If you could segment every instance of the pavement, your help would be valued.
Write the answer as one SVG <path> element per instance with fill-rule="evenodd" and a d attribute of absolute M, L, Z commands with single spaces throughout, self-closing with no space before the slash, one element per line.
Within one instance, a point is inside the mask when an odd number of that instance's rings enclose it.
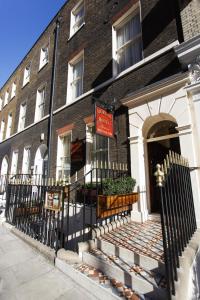
<path fill-rule="evenodd" d="M 27 244 L 4 227 L 0 226 L 0 300 L 62 300 L 67 299 L 86 300 L 93 300 L 98 299 L 79 286 L 78 282 L 73 281 L 70 277 L 68 277 L 56 268 L 41 255 Z"/>

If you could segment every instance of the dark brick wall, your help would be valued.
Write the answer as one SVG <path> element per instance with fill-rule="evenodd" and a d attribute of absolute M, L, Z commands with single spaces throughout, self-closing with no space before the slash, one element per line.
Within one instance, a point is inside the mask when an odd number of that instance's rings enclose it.
<path fill-rule="evenodd" d="M 70 18 L 70 12 L 78 0 L 70 0 L 59 13 L 61 20 L 58 44 L 56 77 L 55 86 L 54 109 L 57 109 L 66 104 L 67 81 L 68 71 L 68 62 L 75 54 L 84 48 L 84 93 L 112 77 L 112 24 L 127 8 L 131 4 L 137 2 L 133 0 L 122 0 L 118 1 L 108 0 L 85 0 L 85 25 L 69 40 Z M 139 67 L 111 84 L 71 105 L 53 116 L 53 120 L 51 168 L 51 175 L 55 174 L 57 147 L 57 135 L 56 130 L 70 123 L 74 123 L 72 134 L 73 139 L 85 139 L 85 125 L 84 118 L 90 116 L 94 111 L 93 97 L 105 102 L 112 102 L 115 98 L 117 102 L 115 116 L 115 138 L 110 141 L 110 161 L 129 162 L 129 144 L 128 140 L 129 132 L 127 108 L 120 106 L 120 100 L 126 95 L 136 90 L 180 71 L 180 67 L 172 51 L 171 51 Z M 16 71 L 0 92 L 0 97 L 12 82 L 13 78 L 17 78 L 17 95 L 0 114 L 0 118 L 5 117 L 10 109 L 16 110 L 14 132 L 16 132 L 18 124 L 20 104 L 27 99 L 27 111 L 26 126 L 32 124 L 34 120 L 37 88 L 44 84 L 46 85 L 46 95 L 45 114 L 48 114 L 49 106 L 52 65 L 52 58 L 54 43 L 54 33 L 55 23 L 52 22 L 25 58 Z M 144 57 L 149 56 L 172 42 L 178 38 L 174 10 L 170 0 L 167 6 L 164 0 L 141 0 L 141 9 Z M 40 134 L 45 133 L 45 142 L 46 144 L 48 119 L 37 124 L 23 132 L 0 144 L 0 163 L 5 154 L 11 155 L 11 151 L 15 148 L 19 149 L 19 157 L 18 168 L 21 169 L 23 150 L 24 146 L 31 145 L 31 166 L 33 164 L 36 151 L 40 144 Z M 49 43 L 49 63 L 38 73 L 40 51 L 41 47 Z M 31 61 L 31 79 L 29 84 L 22 88 L 23 73 L 25 66 Z M 72 167 L 73 172 L 78 171 L 82 175 L 84 162 Z"/>

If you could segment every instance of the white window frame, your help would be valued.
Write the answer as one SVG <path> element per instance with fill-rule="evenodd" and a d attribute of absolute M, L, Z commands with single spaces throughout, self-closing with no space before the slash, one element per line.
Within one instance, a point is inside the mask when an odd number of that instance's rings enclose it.
<path fill-rule="evenodd" d="M 15 175 L 17 174 L 18 160 L 18 150 L 14 150 L 12 154 L 11 170 L 11 175 Z"/>
<path fill-rule="evenodd" d="M 6 106 L 8 104 L 9 100 L 9 96 L 10 92 L 9 94 L 9 89 L 8 89 L 5 94 L 4 102 L 3 106 Z"/>
<path fill-rule="evenodd" d="M 23 87 L 30 82 L 30 76 L 31 68 L 31 64 L 29 64 L 25 67 L 24 71 L 23 82 Z"/>
<path fill-rule="evenodd" d="M 42 47 L 40 51 L 40 57 L 39 70 L 40 70 L 48 63 L 49 59 L 49 51 L 48 46 L 44 46 L 46 47 Z"/>
<path fill-rule="evenodd" d="M 6 138 L 9 138 L 11 136 L 12 126 L 13 118 L 12 113 L 9 113 L 8 116 L 7 126 L 6 133 Z"/>
<path fill-rule="evenodd" d="M 27 147 L 24 147 L 23 155 L 22 168 L 22 174 L 26 174 L 25 175 L 29 174 L 30 170 L 30 149 L 31 147 L 29 146 L 25 146 Z"/>
<path fill-rule="evenodd" d="M 83 93 L 84 74 L 84 50 L 82 50 L 79 54 L 74 57 L 68 64 L 68 75 L 67 92 L 67 103 L 71 103 L 76 101 Z M 78 79 L 74 80 L 74 67 L 82 60 L 83 62 L 83 71 L 82 76 L 80 80 L 82 81 L 82 93 L 77 97 L 73 97 L 73 86 Z"/>
<path fill-rule="evenodd" d="M 72 9 L 71 13 L 70 28 L 70 37 L 72 37 L 85 23 L 85 5 L 84 0 L 82 0 L 78 2 L 76 6 Z M 84 12 L 83 17 L 77 21 L 76 20 L 75 21 L 76 17 L 82 8 L 83 8 Z"/>
<path fill-rule="evenodd" d="M 16 95 L 16 89 L 17 87 L 16 82 L 14 82 L 12 83 L 11 94 L 11 99 L 13 99 Z"/>
<path fill-rule="evenodd" d="M 102 161 L 97 161 L 94 156 L 94 152 L 97 153 L 96 146 L 96 138 L 97 134 L 95 132 L 95 125 L 93 122 L 91 123 L 86 124 L 86 158 L 85 173 L 86 175 L 89 171 L 98 166 L 100 166 L 100 165 L 102 162 L 104 166 L 104 162 Z M 107 165 L 110 160 L 109 145 L 109 139 L 106 137 L 103 138 L 107 139 L 108 154 L 107 159 Z M 89 182 L 91 179 L 91 174 L 88 174 L 86 177 L 86 182 Z M 96 177 L 95 170 L 92 175 L 94 180 L 96 179 Z M 104 150 L 106 149 L 102 149 L 99 151 Z"/>
<path fill-rule="evenodd" d="M 138 2 L 135 4 L 113 24 L 112 29 L 112 46 L 113 66 L 113 77 L 117 76 L 120 73 L 126 70 L 131 67 L 132 67 L 132 65 L 121 71 L 118 70 L 118 55 L 117 53 L 121 48 L 126 47 L 131 43 L 135 43 L 133 42 L 141 38 L 141 44 L 142 42 L 142 35 L 141 16 L 141 10 L 140 3 Z M 119 49 L 117 47 L 117 31 L 124 26 L 124 25 L 138 14 L 139 14 L 140 20 L 140 28 L 141 26 L 140 34 L 139 34 L 131 40 L 129 41 L 125 44 Z M 141 50 L 141 58 L 140 62 L 143 58 L 143 47 Z M 138 60 L 135 64 L 139 62 Z"/>
<path fill-rule="evenodd" d="M 34 121 L 36 122 L 40 120 L 44 117 L 45 109 L 46 92 L 46 87 L 44 86 L 40 86 L 42 87 L 38 88 L 36 96 L 36 102 L 35 113 L 35 117 Z M 43 99 L 41 96 L 41 95 L 43 91 L 44 95 Z M 41 100 L 42 99 L 44 100 Z"/>
<path fill-rule="evenodd" d="M 64 137 L 69 136 L 70 140 L 70 148 L 71 146 L 72 136 L 72 132 L 71 130 L 61 135 L 58 135 L 57 148 L 57 158 L 56 173 L 56 177 L 58 181 L 60 178 L 60 170 L 63 174 L 64 173 L 64 169 L 62 165 L 62 158 L 64 158 L 63 153 L 63 143 L 62 141 Z M 69 162 L 70 166 L 70 171 L 71 169 L 71 157 Z M 65 178 L 66 181 L 67 179 L 70 183 L 70 175 L 69 178 Z M 71 155 L 71 147 L 70 149 L 70 157 Z M 62 179 L 64 179 L 63 177 Z"/>
<path fill-rule="evenodd" d="M 18 132 L 22 131 L 25 127 L 26 118 L 27 104 L 26 102 L 23 102 L 20 106 L 19 118 L 18 127 Z M 23 111 L 23 107 L 25 107 L 25 112 Z M 23 126 L 21 126 L 22 121 L 23 119 Z"/>
<path fill-rule="evenodd" d="M 1 143 L 4 139 L 5 131 L 5 120 L 3 120 L 5 119 L 1 120 L 0 135 L 0 141 Z"/>

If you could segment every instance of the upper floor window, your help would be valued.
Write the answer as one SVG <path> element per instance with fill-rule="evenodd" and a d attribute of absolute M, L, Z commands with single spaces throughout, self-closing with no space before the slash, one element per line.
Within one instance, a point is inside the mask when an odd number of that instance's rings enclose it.
<path fill-rule="evenodd" d="M 11 100 L 14 96 L 15 98 L 16 92 L 16 82 L 13 82 L 11 92 Z"/>
<path fill-rule="evenodd" d="M 22 174 L 29 174 L 30 162 L 30 147 L 25 147 L 24 150 L 23 155 L 22 170 Z"/>
<path fill-rule="evenodd" d="M 138 9 L 132 9 L 113 25 L 113 51 L 114 65 L 115 63 L 114 70 L 114 74 L 119 73 L 133 65 L 142 59 L 142 39 L 140 19 L 140 14 Z"/>
<path fill-rule="evenodd" d="M 23 87 L 24 86 L 30 81 L 30 70 L 31 68 L 29 64 L 28 67 L 27 65 L 25 69 L 24 70 Z"/>
<path fill-rule="evenodd" d="M 40 60 L 39 69 L 40 69 L 45 65 L 48 63 L 48 47 L 44 47 L 41 49 L 40 56 Z"/>
<path fill-rule="evenodd" d="M 18 157 L 18 150 L 14 150 L 16 151 L 13 151 L 12 157 L 11 168 L 11 175 L 15 175 L 17 172 Z"/>
<path fill-rule="evenodd" d="M 73 101 L 77 98 L 83 94 L 83 85 L 84 65 L 84 61 L 83 52 L 81 52 L 78 56 L 69 63 L 68 68 L 68 102 L 72 102 Z"/>
<path fill-rule="evenodd" d="M 84 1 L 80 1 L 76 6 L 71 12 L 71 25 L 70 36 L 72 36 L 84 23 L 84 17 L 85 13 L 84 8 Z"/>
<path fill-rule="evenodd" d="M 3 120 L 1 121 L 0 134 L 0 142 L 2 142 L 4 138 L 5 134 L 5 120 Z"/>
<path fill-rule="evenodd" d="M 35 122 L 36 122 L 43 118 L 44 116 L 45 100 L 45 87 L 43 87 L 37 90 L 36 102 L 35 117 Z"/>
<path fill-rule="evenodd" d="M 8 116 L 7 128 L 6 133 L 6 138 L 9 138 L 11 136 L 12 126 L 12 114 L 11 112 Z"/>
<path fill-rule="evenodd" d="M 25 127 L 26 111 L 26 107 L 27 107 L 26 103 L 22 103 L 24 104 L 21 104 L 20 108 L 19 119 L 18 128 L 18 132 L 24 129 Z"/>
<path fill-rule="evenodd" d="M 4 106 L 8 104 L 9 100 L 9 90 L 7 90 L 5 94 L 4 105 Z"/>
<path fill-rule="evenodd" d="M 0 112 L 2 110 L 3 106 L 3 100 L 0 96 Z"/>

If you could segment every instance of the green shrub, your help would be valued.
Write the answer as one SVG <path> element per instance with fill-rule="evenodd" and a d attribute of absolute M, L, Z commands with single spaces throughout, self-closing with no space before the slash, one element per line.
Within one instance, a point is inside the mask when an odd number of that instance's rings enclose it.
<path fill-rule="evenodd" d="M 103 195 L 109 195 L 124 194 L 128 194 L 132 192 L 136 184 L 136 180 L 131 177 L 123 177 L 125 178 L 116 179 L 114 180 L 110 178 L 104 180 L 103 185 L 103 190 L 102 188 Z"/>

